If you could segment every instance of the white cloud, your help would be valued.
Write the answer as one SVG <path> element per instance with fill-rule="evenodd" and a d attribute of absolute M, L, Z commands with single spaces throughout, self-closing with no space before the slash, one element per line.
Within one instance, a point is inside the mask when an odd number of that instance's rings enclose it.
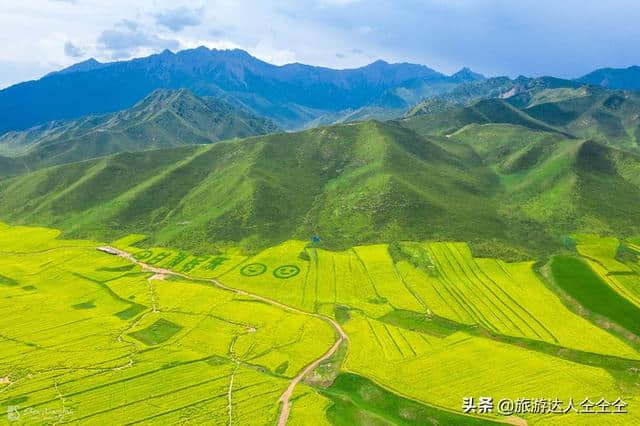
<path fill-rule="evenodd" d="M 80 52 L 102 61 L 144 55 L 168 48 L 194 47 L 200 44 L 215 48 L 233 47 L 242 48 L 259 57 L 280 64 L 294 61 L 341 68 L 359 66 L 377 59 L 422 63 L 445 72 L 452 72 L 465 65 L 487 74 L 533 74 L 548 73 L 563 76 L 575 76 L 598 66 L 626 66 L 638 61 L 640 7 L 636 0 L 613 0 L 607 4 L 596 0 L 567 0 L 563 2 L 548 0 L 488 0 L 481 2 L 466 0 L 274 0 L 109 0 L 48 1 L 42 0 L 0 1 L 0 65 L 0 77 L 4 83 L 19 81 L 78 62 Z"/>
<path fill-rule="evenodd" d="M 179 41 L 172 39 L 165 39 L 153 34 L 138 30 L 134 30 L 114 28 L 103 31 L 99 36 L 97 41 L 99 47 L 110 54 L 111 58 L 116 59 L 127 58 L 132 56 L 136 56 L 140 49 L 161 50 L 167 49 L 176 50 L 181 47 Z"/>
<path fill-rule="evenodd" d="M 79 47 L 74 44 L 70 41 L 67 41 L 64 46 L 64 51 L 67 56 L 74 58 L 78 58 L 83 56 L 84 55 L 84 51 Z"/>
<path fill-rule="evenodd" d="M 182 30 L 186 27 L 199 25 L 202 22 L 203 8 L 193 9 L 183 6 L 166 10 L 163 12 L 155 14 L 156 22 L 157 24 L 167 28 L 175 32 Z"/>

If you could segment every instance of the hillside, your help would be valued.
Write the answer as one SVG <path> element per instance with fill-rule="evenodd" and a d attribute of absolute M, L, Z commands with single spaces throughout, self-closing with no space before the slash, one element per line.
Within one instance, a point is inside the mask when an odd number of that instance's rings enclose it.
<path fill-rule="evenodd" d="M 599 88 L 586 87 L 571 91 L 564 89 L 546 90 L 538 94 L 524 109 L 526 113 L 535 118 L 560 128 L 574 135 L 631 150 L 640 151 L 640 95 L 632 92 L 606 90 Z"/>
<path fill-rule="evenodd" d="M 602 86 L 607 88 L 640 91 L 640 66 L 633 66 L 626 68 L 605 68 L 599 69 L 577 79 L 578 82 L 594 85 Z"/>
<path fill-rule="evenodd" d="M 0 218 L 14 222 L 57 226 L 75 236 L 116 236 L 134 232 L 150 234 L 155 242 L 196 250 L 213 249 L 225 241 L 242 246 L 250 251 L 293 238 L 305 239 L 317 234 L 328 247 L 345 247 L 370 241 L 445 239 L 469 241 L 480 251 L 508 256 L 546 252 L 558 247 L 564 233 L 605 230 L 619 235 L 639 232 L 640 184 L 636 178 L 640 160 L 636 156 L 592 142 L 587 142 L 513 125 L 469 126 L 448 138 L 421 136 L 395 123 L 364 122 L 213 144 L 124 154 L 46 169 L 1 182 Z M 476 243 L 489 240 L 495 243 L 480 245 Z"/>
<path fill-rule="evenodd" d="M 484 79 L 468 79 L 447 91 L 432 96 L 438 99 L 458 104 L 469 106 L 481 100 L 490 99 L 503 99 L 507 100 L 516 107 L 520 107 L 527 102 L 537 93 L 546 89 L 568 88 L 572 89 L 582 87 L 583 84 L 575 81 L 560 79 L 552 77 L 545 77 L 529 78 L 524 76 L 520 76 L 514 79 L 504 76 Z"/>
<path fill-rule="evenodd" d="M 91 116 L 68 122 L 53 122 L 21 132 L 8 132 L 0 137 L 0 154 L 15 157 L 17 164 L 26 164 L 31 169 L 83 160 L 124 151 L 138 151 L 194 144 L 203 144 L 224 139 L 253 136 L 278 131 L 277 126 L 270 120 L 258 117 L 230 103 L 218 98 L 199 98 L 186 89 L 175 91 L 158 89 L 130 109 L 100 116 Z"/>
<path fill-rule="evenodd" d="M 19 160 L 12 158 L 8 157 L 0 156 L 0 179 L 6 177 L 13 176 L 24 173 L 29 171 L 25 163 Z"/>
<path fill-rule="evenodd" d="M 242 242 L 249 247 L 260 247 L 289 238 L 318 234 L 334 246 L 380 238 L 425 237 L 429 234 L 448 233 L 450 217 L 460 218 L 458 228 L 470 236 L 477 232 L 479 222 L 490 234 L 495 228 L 495 211 L 482 198 L 491 182 L 487 177 L 468 175 L 474 166 L 466 164 L 434 143 L 396 125 L 368 122 L 360 124 L 330 127 L 293 134 L 280 134 L 234 142 L 223 142 L 204 147 L 189 147 L 120 155 L 43 170 L 4 182 L 1 189 L 3 195 L 0 207 L 4 218 L 33 223 L 54 223 L 76 234 L 103 234 L 152 231 L 158 240 L 199 248 L 220 240 Z M 486 204 L 486 213 L 478 214 L 481 204 Z M 439 173 L 441 179 L 430 179 L 431 173 Z"/>
<path fill-rule="evenodd" d="M 260 60 L 241 50 L 217 50 L 200 47 L 175 53 L 167 51 L 144 58 L 108 63 L 84 62 L 44 77 L 39 80 L 21 83 L 0 91 L 0 133 L 10 130 L 22 130 L 53 120 L 78 118 L 85 115 L 107 113 L 129 108 L 154 90 L 160 88 L 172 89 L 187 88 L 200 96 L 224 96 L 243 106 L 258 115 L 269 117 L 285 128 L 300 128 L 322 115 L 361 108 L 370 104 L 387 108 L 405 108 L 420 101 L 424 97 L 445 91 L 467 79 L 479 79 L 479 75 L 467 72 L 448 77 L 425 66 L 405 63 L 394 64 L 378 61 L 361 68 L 338 70 L 295 63 L 282 66 L 276 66 Z"/>
<path fill-rule="evenodd" d="M 559 129 L 527 114 L 527 112 L 519 109 L 502 99 L 483 99 L 469 106 L 465 106 L 437 99 L 431 99 L 422 102 L 410 110 L 400 122 L 404 126 L 424 135 L 447 135 L 469 124 L 483 124 L 496 123 L 515 124 L 537 130 L 555 132 L 563 132 Z"/>
<path fill-rule="evenodd" d="M 488 124 L 492 123 L 517 124 L 531 129 L 555 132 L 574 138 L 588 138 L 601 143 L 640 153 L 640 95 L 634 92 L 610 90 L 598 87 L 584 86 L 565 87 L 564 81 L 552 79 L 539 79 L 531 82 L 526 86 L 514 86 L 509 91 L 487 94 L 488 98 L 482 98 L 468 105 L 448 100 L 446 95 L 425 100 L 409 110 L 401 120 L 402 124 L 422 134 L 449 134 L 469 124 Z M 479 84 L 487 84 L 488 80 Z"/>
<path fill-rule="evenodd" d="M 467 126 L 450 137 L 472 147 L 486 165 L 494 171 L 499 179 L 502 192 L 499 196 L 502 213 L 516 220 L 526 219 L 544 226 L 546 232 L 556 235 L 583 230 L 589 232 L 605 234 L 632 235 L 638 232 L 637 224 L 640 219 L 639 206 L 636 200 L 640 200 L 640 157 L 634 154 L 605 146 L 590 140 L 586 141 L 566 138 L 559 134 L 534 131 L 517 126 L 500 124 Z"/>

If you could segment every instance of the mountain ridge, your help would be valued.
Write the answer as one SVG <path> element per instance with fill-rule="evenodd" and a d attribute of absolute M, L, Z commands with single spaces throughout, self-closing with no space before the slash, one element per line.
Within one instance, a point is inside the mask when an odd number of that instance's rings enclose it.
<path fill-rule="evenodd" d="M 626 68 L 601 68 L 576 79 L 579 82 L 602 86 L 607 88 L 627 90 L 640 91 L 640 66 L 633 65 Z"/>
<path fill-rule="evenodd" d="M 133 232 L 151 235 L 155 244 L 207 251 L 228 243 L 251 252 L 293 238 L 303 240 L 318 234 L 327 247 L 342 248 L 358 244 L 406 240 L 468 240 L 480 254 L 522 259 L 560 248 L 561 236 L 575 232 L 603 232 L 626 235 L 638 234 L 640 203 L 640 156 L 596 142 L 514 124 L 471 124 L 447 137 L 420 135 L 396 122 L 367 121 L 313 129 L 295 133 L 282 133 L 199 146 L 187 146 L 120 154 L 48 168 L 0 181 L 0 216 L 12 223 L 26 223 L 59 227 L 71 236 L 113 238 Z"/>
<path fill-rule="evenodd" d="M 361 68 L 338 70 L 301 64 L 271 65 L 241 50 L 210 50 L 204 46 L 175 53 L 166 51 L 143 58 L 100 64 L 77 65 L 34 81 L 24 82 L 0 90 L 0 132 L 25 129 L 51 120 L 76 118 L 85 115 L 111 112 L 129 107 L 157 88 L 177 89 L 186 87 L 199 96 L 226 96 L 232 98 L 256 114 L 274 119 L 282 126 L 289 128 L 304 127 L 305 123 L 327 113 L 360 108 L 385 96 L 392 102 L 406 107 L 433 91 L 445 90 L 456 83 L 446 76 L 426 66 L 406 63 L 394 64 L 378 61 Z M 394 91 L 401 88 L 405 93 L 400 97 Z M 407 98 L 407 91 L 413 94 Z"/>
<path fill-rule="evenodd" d="M 216 98 L 199 98 L 187 89 L 172 90 L 157 89 L 131 108 L 113 113 L 60 122 L 52 122 L 21 132 L 10 132 L 0 136 L 0 155 L 13 156 L 16 163 L 23 163 L 32 169 L 50 165 L 73 162 L 124 151 L 138 151 L 190 144 L 205 144 L 229 138 L 254 136 L 279 131 L 278 127 L 271 121 L 254 115 L 222 99 Z M 9 175 L 7 170 L 3 175 Z"/>

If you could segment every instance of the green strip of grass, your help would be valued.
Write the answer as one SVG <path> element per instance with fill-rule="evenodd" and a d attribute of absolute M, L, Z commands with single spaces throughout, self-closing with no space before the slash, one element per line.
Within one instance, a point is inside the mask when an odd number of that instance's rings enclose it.
<path fill-rule="evenodd" d="M 14 286 L 18 285 L 18 282 L 13 279 L 10 278 L 2 275 L 0 275 L 0 285 L 9 286 Z"/>
<path fill-rule="evenodd" d="M 492 332 L 480 327 L 463 324 L 436 316 L 427 316 L 421 313 L 402 310 L 395 310 L 378 319 L 381 321 L 409 330 L 441 337 L 445 337 L 455 332 L 464 332 L 474 336 L 480 337 L 550 355 L 577 363 L 613 370 L 625 371 L 631 368 L 640 368 L 640 361 L 600 354 L 581 351 L 542 341 L 528 338 L 509 336 Z"/>
<path fill-rule="evenodd" d="M 552 259 L 551 270 L 555 283 L 583 306 L 592 312 L 603 316 L 620 325 L 640 337 L 640 310 L 629 301 L 617 293 L 601 279 L 589 266 L 579 259 L 569 256 L 557 256 Z"/>
<path fill-rule="evenodd" d="M 365 377 L 348 373 L 344 373 L 339 375 L 330 387 L 321 392 L 335 403 L 327 411 L 327 418 L 335 425 L 386 425 L 390 424 L 401 425 L 427 425 L 432 424 L 455 425 L 493 425 L 498 423 L 490 420 L 472 417 L 419 403 L 402 397 L 379 386 Z"/>
<path fill-rule="evenodd" d="M 129 335 L 149 346 L 160 344 L 168 340 L 183 328 L 181 326 L 165 319 L 159 319 L 147 328 L 130 333 Z"/>
<path fill-rule="evenodd" d="M 440 317 L 434 315 L 428 316 L 424 314 L 411 311 L 395 309 L 384 316 L 378 319 L 389 324 L 410 330 L 428 334 L 438 337 L 445 337 L 459 331 L 470 332 L 477 328 L 476 326 L 466 325 Z"/>

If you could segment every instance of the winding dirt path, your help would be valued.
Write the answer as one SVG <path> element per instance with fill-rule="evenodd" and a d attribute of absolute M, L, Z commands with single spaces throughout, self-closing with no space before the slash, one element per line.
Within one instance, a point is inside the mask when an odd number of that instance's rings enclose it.
<path fill-rule="evenodd" d="M 154 277 L 160 275 L 164 277 L 172 275 L 186 279 L 191 280 L 208 282 L 223 290 L 264 302 L 288 311 L 321 319 L 331 325 L 337 333 L 338 338 L 330 349 L 319 358 L 312 362 L 293 378 L 285 391 L 280 398 L 281 408 L 277 424 L 280 426 L 285 426 L 289 417 L 291 406 L 291 397 L 297 384 L 310 372 L 334 354 L 343 342 L 348 342 L 348 336 L 337 322 L 331 318 L 320 314 L 307 312 L 272 299 L 238 289 L 228 287 L 213 279 L 193 277 L 166 269 L 158 268 L 135 259 L 131 254 L 119 249 L 108 246 L 101 246 L 96 249 L 105 253 L 122 257 L 133 263 L 137 264 L 144 269 L 154 273 Z"/>
<path fill-rule="evenodd" d="M 338 333 L 339 337 L 332 347 L 320 358 L 319 358 L 304 369 L 293 379 L 288 387 L 279 400 L 282 404 L 280 415 L 278 421 L 278 426 L 285 426 L 289 415 L 291 406 L 290 399 L 296 386 L 307 374 L 313 370 L 320 364 L 331 357 L 337 350 L 343 342 L 348 340 L 348 337 L 339 325 L 333 320 L 327 317 L 322 317 L 315 314 L 307 314 L 321 318 L 330 323 Z"/>

